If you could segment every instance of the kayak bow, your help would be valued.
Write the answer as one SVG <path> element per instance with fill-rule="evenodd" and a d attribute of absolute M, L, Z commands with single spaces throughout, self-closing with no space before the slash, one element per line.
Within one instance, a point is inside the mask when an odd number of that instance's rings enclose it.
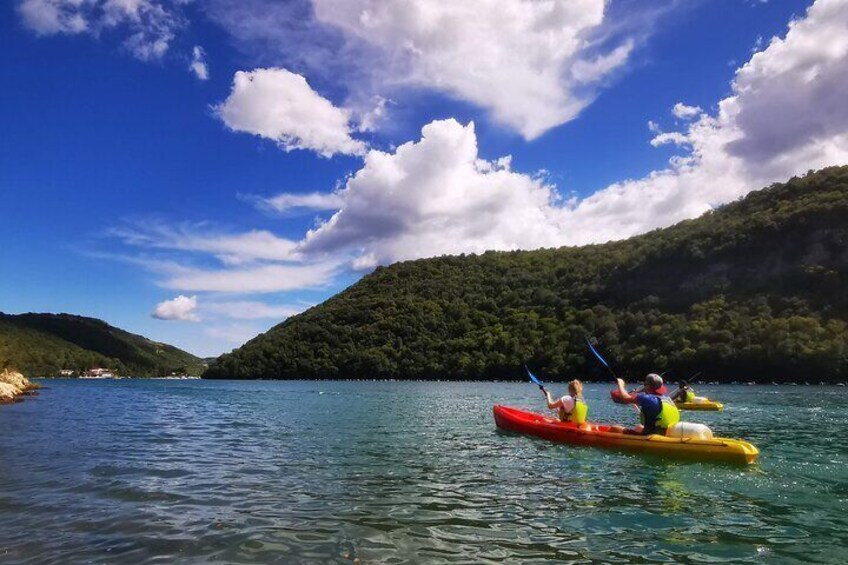
<path fill-rule="evenodd" d="M 496 425 L 501 429 L 539 437 L 550 441 L 656 455 L 664 457 L 744 464 L 750 464 L 755 462 L 759 453 L 758 449 L 750 443 L 741 440 L 722 438 L 703 440 L 691 438 L 673 438 L 655 434 L 646 436 L 626 434 L 610 431 L 611 426 L 594 424 L 577 425 L 572 423 L 565 423 L 545 415 L 496 404 L 493 409 Z"/>

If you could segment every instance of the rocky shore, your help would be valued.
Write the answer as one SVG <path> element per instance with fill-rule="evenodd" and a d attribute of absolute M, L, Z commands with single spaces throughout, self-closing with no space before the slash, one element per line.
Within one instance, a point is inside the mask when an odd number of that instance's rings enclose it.
<path fill-rule="evenodd" d="M 30 393 L 40 387 L 40 385 L 32 383 L 20 373 L 11 369 L 5 369 L 0 372 L 0 403 L 6 403 L 15 401 L 19 397 Z"/>

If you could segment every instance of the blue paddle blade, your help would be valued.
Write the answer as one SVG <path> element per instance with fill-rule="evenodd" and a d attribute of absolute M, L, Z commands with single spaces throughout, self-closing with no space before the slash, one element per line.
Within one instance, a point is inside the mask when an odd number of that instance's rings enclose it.
<path fill-rule="evenodd" d="M 611 370 L 611 368 L 608 363 L 595 348 L 591 343 L 587 337 L 586 342 L 590 350 L 599 361 L 606 367 Z"/>
<path fill-rule="evenodd" d="M 527 372 L 531 382 L 535 384 L 540 387 L 544 386 L 542 382 L 531 372 L 527 366 L 525 366 L 525 368 Z"/>

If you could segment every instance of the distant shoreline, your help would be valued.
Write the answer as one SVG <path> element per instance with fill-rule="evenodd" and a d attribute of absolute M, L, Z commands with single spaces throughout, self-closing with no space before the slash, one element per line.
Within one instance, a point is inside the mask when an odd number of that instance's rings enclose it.
<path fill-rule="evenodd" d="M 37 377 L 32 378 L 40 380 L 88 381 L 184 380 L 193 380 L 209 382 L 219 381 L 226 382 L 360 382 L 374 383 L 374 382 L 445 383 L 507 384 L 511 383 L 520 384 L 526 384 L 522 381 L 508 379 L 498 380 L 425 379 L 311 379 L 307 378 L 297 379 L 206 379 L 199 377 L 190 376 L 188 377 Z M 848 383 L 842 382 L 829 383 L 821 381 L 817 383 L 813 382 L 745 382 L 689 381 L 694 386 L 807 386 L 848 387 Z M 570 380 L 555 380 L 547 379 L 546 384 L 565 386 Z M 608 384 L 612 386 L 611 380 L 582 380 L 587 384 Z M 668 380 L 669 386 L 676 386 L 677 381 Z M 626 381 L 630 384 L 637 385 L 639 381 Z"/>
<path fill-rule="evenodd" d="M 31 377 L 35 379 L 52 380 L 71 380 L 94 381 L 133 380 L 201 380 L 201 376 L 175 376 L 153 377 L 140 376 L 110 377 L 89 377 L 81 376 L 77 377 L 69 376 L 36 376 L 38 377 Z"/>

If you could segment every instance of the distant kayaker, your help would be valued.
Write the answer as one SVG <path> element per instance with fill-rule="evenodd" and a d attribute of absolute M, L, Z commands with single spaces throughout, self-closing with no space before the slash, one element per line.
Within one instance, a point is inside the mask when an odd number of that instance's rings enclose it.
<path fill-rule="evenodd" d="M 583 386 L 581 381 L 575 379 L 568 383 L 568 388 L 569 394 L 558 399 L 554 400 L 550 392 L 545 390 L 548 408 L 557 410 L 559 418 L 562 422 L 571 422 L 580 425 L 586 422 L 588 412 L 588 408 L 582 396 Z"/>
<path fill-rule="evenodd" d="M 671 399 L 675 402 L 680 403 L 690 403 L 695 402 L 696 396 L 695 392 L 687 381 L 684 380 L 679 383 L 679 388 L 671 395 Z"/>
<path fill-rule="evenodd" d="M 644 388 L 642 392 L 627 393 L 623 379 L 617 378 L 619 401 L 620 403 L 637 405 L 640 411 L 642 424 L 633 429 L 622 429 L 624 433 L 647 435 L 654 434 L 665 435 L 669 428 L 680 421 L 680 414 L 674 403 L 666 394 L 666 390 L 661 377 L 653 372 L 645 377 Z"/>

